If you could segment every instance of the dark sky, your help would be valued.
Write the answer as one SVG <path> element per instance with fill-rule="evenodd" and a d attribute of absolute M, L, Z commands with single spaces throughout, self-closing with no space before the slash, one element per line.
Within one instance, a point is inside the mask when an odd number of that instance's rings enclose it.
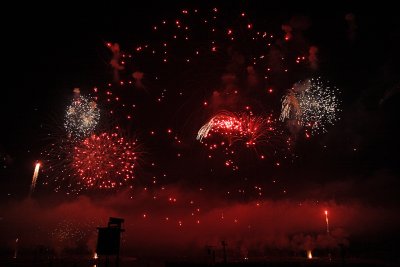
<path fill-rule="evenodd" d="M 28 193 L 34 162 L 41 159 L 41 153 L 49 145 L 45 135 L 61 125 L 65 110 L 72 96 L 72 88 L 79 87 L 83 93 L 112 81 L 113 75 L 109 62 L 112 55 L 106 46 L 106 42 L 118 42 L 123 51 L 132 52 L 136 45 L 146 41 L 155 43 L 160 41 L 151 33 L 151 27 L 165 18 L 175 18 L 183 8 L 213 9 L 214 5 L 227 14 L 244 10 L 254 18 L 254 24 L 261 24 L 276 35 L 283 36 L 282 24 L 294 23 L 293 17 L 310 23 L 310 27 L 298 32 L 293 41 L 293 52 L 312 45 L 318 47 L 319 70 L 295 71 L 286 79 L 276 76 L 273 85 L 276 90 L 272 98 L 260 97 L 271 102 L 269 107 L 280 110 L 280 97 L 295 81 L 313 76 L 322 76 L 332 82 L 340 89 L 341 111 L 339 122 L 324 133 L 307 140 L 301 133 L 295 140 L 290 159 L 269 160 L 264 163 L 254 162 L 254 156 L 247 152 L 239 151 L 240 172 L 227 171 L 217 160 L 210 162 L 206 160 L 207 151 L 194 140 L 196 131 L 211 114 L 200 111 L 202 102 L 211 98 L 212 89 L 200 88 L 215 77 L 219 80 L 224 73 L 207 67 L 203 77 L 200 64 L 195 71 L 177 66 L 163 73 L 165 84 L 149 83 L 147 87 L 148 93 L 139 92 L 132 93 L 138 106 L 137 119 L 125 126 L 141 140 L 146 151 L 135 185 L 140 190 L 153 182 L 153 176 L 183 199 L 189 200 L 200 187 L 208 187 L 210 191 L 198 197 L 208 212 L 204 220 L 211 222 L 219 207 L 227 207 L 229 213 L 248 213 L 246 219 L 250 223 L 257 218 L 247 206 L 256 201 L 276 201 L 271 212 L 287 209 L 291 215 L 280 217 L 285 222 L 297 214 L 293 205 L 303 202 L 310 213 L 316 200 L 327 204 L 343 216 L 351 214 L 355 220 L 362 220 L 362 212 L 370 210 L 371 228 L 366 227 L 364 232 L 373 231 L 383 225 L 378 216 L 392 221 L 394 207 L 399 204 L 398 127 L 400 36 L 399 23 L 395 8 L 351 4 L 325 4 L 265 5 L 264 1 L 226 1 L 222 4 L 215 1 L 158 3 L 154 1 L 124 3 L 117 1 L 99 1 L 89 4 L 66 1 L 55 4 L 12 4 L 5 11 L 12 15 L 10 19 L 2 18 L 4 67 L 6 72 L 1 101 L 2 126 L 0 146 L 1 159 L 0 184 L 0 199 L 29 210 L 29 203 L 20 203 Z M 101 203 L 86 199 L 85 195 L 96 198 L 97 192 L 83 193 L 83 199 L 68 199 L 72 207 L 81 201 L 91 207 L 97 204 L 104 205 L 104 210 L 93 210 L 93 217 L 108 216 L 107 211 L 136 219 L 128 210 L 146 202 L 140 192 L 137 201 L 130 206 L 124 203 L 125 193 L 118 195 L 104 193 L 107 199 Z M 256 184 L 262 184 L 265 189 L 263 197 L 259 198 L 251 194 L 244 196 L 225 196 L 226 191 L 240 188 L 250 190 Z M 53 195 L 51 186 L 38 186 L 37 202 L 63 198 L 63 192 Z M 53 207 L 32 207 L 42 214 L 63 214 L 64 205 Z M 174 95 L 192 79 L 197 79 L 192 89 L 184 88 L 189 96 L 182 101 Z M 164 87 L 168 88 L 168 101 L 163 107 L 153 104 Z M 177 148 L 165 132 L 170 126 L 185 145 Z M 144 204 L 144 210 L 135 213 L 153 212 L 162 219 L 162 204 L 153 206 Z M 283 227 L 283 232 L 313 231 L 312 224 L 305 222 L 303 228 Z M 135 62 L 132 67 L 150 74 L 157 66 L 141 62 L 140 68 Z M 347 231 L 362 235 L 363 231 L 356 232 L 354 222 L 342 222 Z M 255 103 L 256 93 L 250 92 L 239 103 Z M 178 240 L 185 242 L 200 242 L 193 233 Z M 349 33 L 351 27 L 344 17 L 350 13 L 354 15 L 354 29 Z M 187 210 L 183 207 L 171 212 L 177 218 Z M 149 137 L 148 132 L 154 129 L 161 134 L 155 139 Z M 19 218 L 11 208 L 7 213 L 11 219 Z M 271 237 L 267 243 L 276 245 L 277 240 Z M 53 226 L 59 222 L 48 219 L 48 224 Z M 177 152 L 184 155 L 179 162 L 176 158 Z M 279 180 L 279 185 L 269 185 L 274 179 Z M 283 163 L 281 168 L 276 167 L 277 160 Z M 152 168 L 150 162 L 156 162 L 158 167 Z M 160 179 L 165 172 L 168 178 Z M 188 72 L 190 77 L 182 76 Z"/>

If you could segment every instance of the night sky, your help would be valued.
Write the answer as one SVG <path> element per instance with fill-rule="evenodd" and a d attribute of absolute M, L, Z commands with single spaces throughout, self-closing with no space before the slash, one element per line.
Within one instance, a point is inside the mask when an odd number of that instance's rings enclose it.
<path fill-rule="evenodd" d="M 169 1 L 161 4 L 153 1 L 124 3 L 117 1 L 99 1 L 86 5 L 69 1 L 50 5 L 34 3 L 24 6 L 13 4 L 8 9 L 12 19 L 2 18 L 5 79 L 1 101 L 2 127 L 0 143 L 1 164 L 0 179 L 0 246 L 2 256 L 12 252 L 14 239 L 20 238 L 21 246 L 27 250 L 39 245 L 49 246 L 62 256 L 69 247 L 92 253 L 95 243 L 95 227 L 105 224 L 111 215 L 127 219 L 123 246 L 127 255 L 142 257 L 175 257 L 181 254 L 199 258 L 203 248 L 227 239 L 233 257 L 264 256 L 272 251 L 302 251 L 318 249 L 335 248 L 342 244 L 356 257 L 395 259 L 398 246 L 399 163 L 398 112 L 399 96 L 400 24 L 394 7 L 323 4 L 267 5 L 261 1 Z M 73 88 L 80 88 L 80 94 L 94 100 L 100 111 L 100 120 L 95 130 L 88 135 L 114 132 L 133 143 L 137 157 L 132 178 L 116 188 L 104 189 L 81 181 L 74 164 L 76 149 L 86 139 L 68 136 L 64 127 L 65 113 L 74 98 Z M 310 128 L 279 121 L 282 97 L 298 82 L 317 77 L 338 90 L 339 110 L 335 124 L 326 126 L 327 131 L 310 132 Z M 222 111 L 253 116 L 274 116 L 273 129 L 249 147 L 243 140 L 228 139 L 217 132 L 203 142 L 196 140 L 198 130 Z M 120 47 L 119 66 L 123 66 L 117 77 L 110 62 L 113 58 L 111 48 L 116 42 Z M 43 163 L 34 193 L 28 197 L 36 161 Z M 331 237 L 326 237 L 324 210 L 329 210 Z M 223 146 L 210 150 L 207 144 L 214 143 Z M 311 47 L 317 52 L 313 59 Z M 86 169 L 89 177 L 95 174 Z"/>

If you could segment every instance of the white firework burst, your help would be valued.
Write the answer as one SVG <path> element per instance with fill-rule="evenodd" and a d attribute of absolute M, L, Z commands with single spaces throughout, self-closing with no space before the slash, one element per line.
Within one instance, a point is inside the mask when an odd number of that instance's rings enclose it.
<path fill-rule="evenodd" d="M 323 82 L 321 78 L 313 78 L 297 84 L 291 89 L 288 92 L 282 99 L 282 108 L 280 118 L 281 122 L 289 119 L 296 120 L 298 124 L 311 129 L 311 133 L 326 132 L 329 125 L 333 125 L 338 119 L 338 114 L 340 110 L 338 97 L 339 91 L 336 87 L 332 87 Z"/>
<path fill-rule="evenodd" d="M 76 138 L 80 138 L 85 137 L 91 134 L 95 129 L 99 121 L 100 117 L 100 111 L 95 101 L 89 99 L 81 95 L 74 99 L 72 103 L 67 109 L 64 124 L 64 126 L 70 136 Z"/>

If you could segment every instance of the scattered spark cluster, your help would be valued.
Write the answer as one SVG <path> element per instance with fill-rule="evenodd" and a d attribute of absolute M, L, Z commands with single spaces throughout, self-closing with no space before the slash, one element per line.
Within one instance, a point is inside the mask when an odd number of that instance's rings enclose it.
<path fill-rule="evenodd" d="M 79 189 L 75 185 L 75 177 L 74 173 L 71 168 L 74 147 L 77 140 L 64 136 L 61 134 L 60 136 L 56 135 L 53 139 L 51 144 L 47 146 L 41 154 L 42 162 L 42 170 L 44 178 L 41 182 L 41 184 L 54 186 L 54 191 L 59 192 L 63 189 L 67 189 L 67 195 L 71 192 L 79 193 Z"/>
<path fill-rule="evenodd" d="M 81 95 L 74 99 L 71 105 L 67 107 L 64 124 L 65 129 L 71 137 L 78 138 L 85 137 L 91 134 L 95 129 L 99 121 L 100 117 L 100 111 L 95 101 L 89 99 Z"/>
<path fill-rule="evenodd" d="M 97 135 L 93 134 L 85 139 L 81 142 L 76 144 L 73 153 L 73 157 L 72 166 L 74 170 L 79 178 L 78 184 L 82 184 L 83 187 L 92 188 L 109 189 L 119 187 L 128 184 L 134 177 L 134 169 L 137 158 L 136 143 L 129 141 L 115 133 L 110 134 L 106 133 Z"/>
<path fill-rule="evenodd" d="M 245 113 L 239 113 L 239 114 L 223 111 L 214 116 L 198 131 L 197 138 L 200 142 L 214 133 L 222 135 L 228 140 L 230 145 L 231 144 L 242 139 L 247 146 L 255 145 L 258 141 L 268 137 L 269 133 L 275 130 L 272 125 L 273 121 L 270 117 L 266 119 L 259 116 L 255 116 Z"/>
<path fill-rule="evenodd" d="M 310 79 L 296 85 L 291 89 L 288 92 L 282 99 L 282 109 L 280 119 L 283 121 L 287 119 L 294 119 L 301 125 L 307 128 L 310 128 L 312 133 L 320 132 L 327 132 L 327 127 L 334 124 L 338 119 L 338 112 L 340 112 L 338 94 L 339 92 L 337 88 L 326 85 L 320 77 L 315 79 Z"/>
<path fill-rule="evenodd" d="M 50 230 L 48 234 L 55 244 L 55 245 L 60 246 L 73 247 L 79 245 L 85 244 L 91 236 L 95 234 L 95 231 L 97 224 L 93 222 L 65 220 L 64 220 L 55 225 L 54 229 Z"/>

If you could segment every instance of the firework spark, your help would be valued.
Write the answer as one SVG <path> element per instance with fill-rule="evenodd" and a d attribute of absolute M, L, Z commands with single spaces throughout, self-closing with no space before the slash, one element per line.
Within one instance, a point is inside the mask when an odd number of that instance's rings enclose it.
<path fill-rule="evenodd" d="M 293 88 L 289 90 L 282 100 L 282 106 L 280 120 L 283 121 L 292 119 L 296 120 L 299 125 L 310 128 L 312 133 L 315 133 L 319 131 L 326 132 L 328 125 L 333 125 L 338 119 L 339 105 L 339 101 L 337 96 L 338 92 L 337 88 L 326 85 L 320 78 L 306 80 L 305 82 L 295 84 Z"/>
<path fill-rule="evenodd" d="M 41 154 L 41 158 L 44 164 L 42 170 L 45 179 L 43 179 L 42 185 L 46 186 L 51 184 L 54 185 L 54 191 L 59 192 L 63 188 L 68 188 L 75 192 L 76 187 L 74 186 L 75 180 L 75 176 L 71 169 L 71 165 L 72 161 L 74 148 L 79 140 L 77 140 L 63 136 L 58 136 L 56 135 L 49 146 L 45 148 Z"/>
<path fill-rule="evenodd" d="M 115 133 L 110 134 L 106 133 L 98 135 L 92 135 L 76 145 L 73 154 L 72 166 L 79 179 L 78 183 L 87 188 L 91 188 L 95 187 L 103 189 L 109 189 L 118 187 L 126 184 L 132 180 L 134 176 L 134 168 L 137 158 L 136 143 L 129 141 Z"/>
<path fill-rule="evenodd" d="M 79 137 L 77 138 L 85 137 L 91 134 L 95 129 L 99 121 L 100 117 L 100 111 L 97 106 L 96 102 L 85 97 L 81 95 L 74 99 L 71 105 L 67 109 L 64 124 L 64 126 L 68 133 L 72 137 Z"/>
<path fill-rule="evenodd" d="M 65 219 L 58 221 L 58 223 L 49 229 L 47 233 L 51 239 L 52 243 L 55 247 L 66 247 L 64 246 L 72 247 L 76 247 L 82 244 L 86 244 L 92 235 L 96 233 L 93 231 L 100 222 L 96 220 L 88 220 L 84 218 L 80 218 L 79 220 L 70 219 L 65 218 Z"/>

